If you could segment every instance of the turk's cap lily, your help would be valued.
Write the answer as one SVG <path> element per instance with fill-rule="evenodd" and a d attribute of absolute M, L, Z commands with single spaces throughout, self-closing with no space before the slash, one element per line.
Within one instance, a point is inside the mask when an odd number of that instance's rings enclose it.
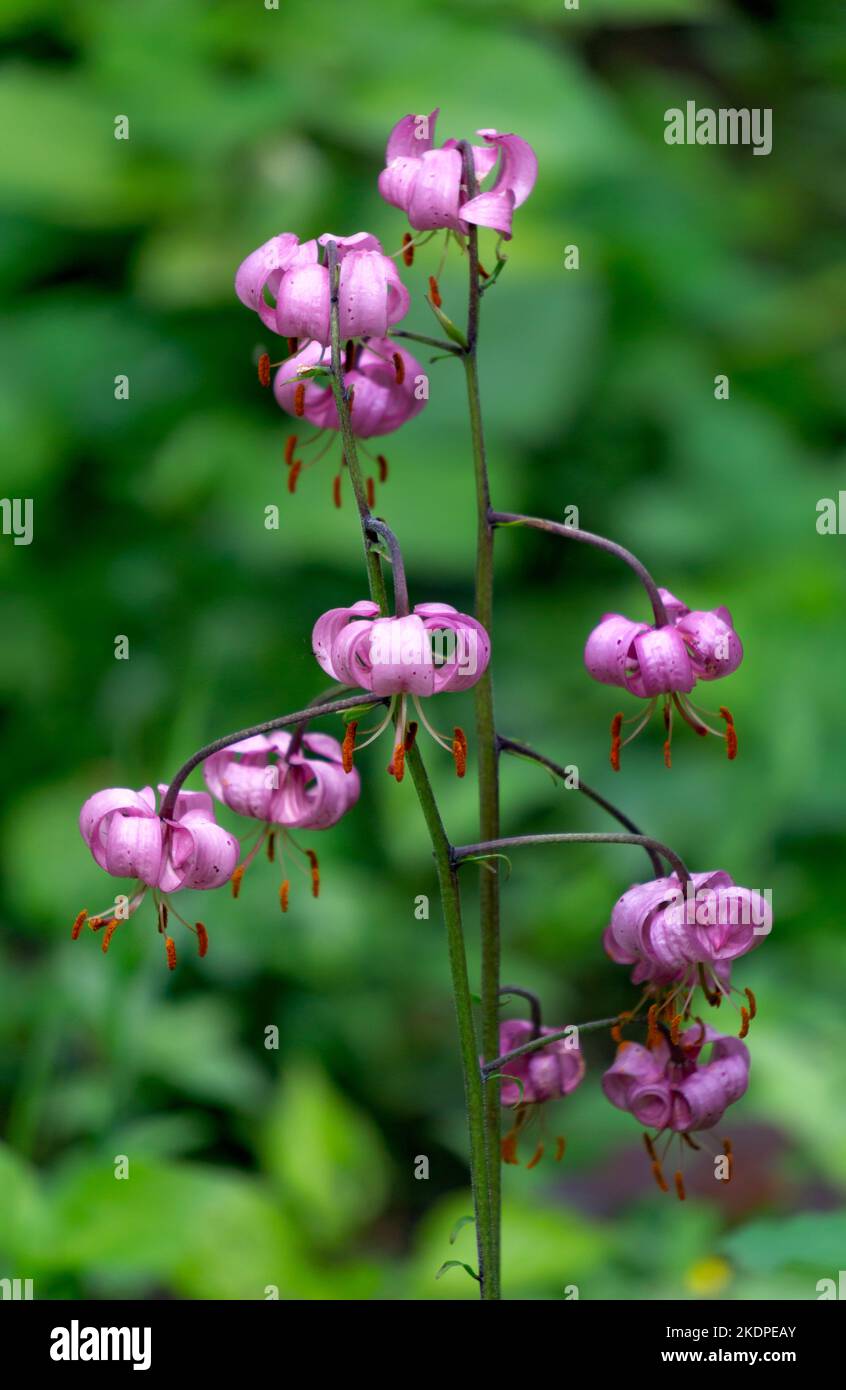
<path fill-rule="evenodd" d="M 183 888 L 214 889 L 228 881 L 237 863 L 239 848 L 237 840 L 215 821 L 212 799 L 206 792 L 181 791 L 177 798 L 172 817 L 163 822 L 156 809 L 156 794 L 151 786 L 138 791 L 125 788 L 110 788 L 95 794 L 84 803 L 80 813 L 80 830 L 97 864 L 113 877 L 132 878 L 168 893 Z M 159 794 L 163 800 L 168 787 L 160 783 Z"/>
<path fill-rule="evenodd" d="M 749 1049 L 740 1039 L 719 1034 L 715 1030 L 701 1026 L 687 1030 L 676 1045 L 662 1038 L 651 1048 L 627 1041 L 620 1045 L 614 1062 L 603 1076 L 602 1087 L 607 1099 L 617 1108 L 628 1111 L 645 1127 L 682 1134 L 711 1129 L 720 1122 L 727 1108 L 741 1098 L 747 1089 L 750 1065 Z M 711 1053 L 707 1063 L 700 1060 L 700 1052 L 710 1045 Z"/>
<path fill-rule="evenodd" d="M 597 681 L 618 686 L 641 698 L 649 698 L 666 693 L 691 691 L 698 680 L 713 680 L 732 673 L 741 664 L 743 649 L 728 609 L 723 607 L 710 611 L 691 611 L 666 590 L 660 589 L 670 622 L 661 628 L 633 621 L 618 613 L 606 614 L 587 639 L 584 657 L 587 670 Z"/>
<path fill-rule="evenodd" d="M 446 228 L 466 234 L 469 223 L 491 228 L 510 240 L 513 212 L 529 197 L 537 178 L 537 158 L 530 144 L 518 135 L 487 128 L 477 131 L 486 144 L 473 147 L 474 171 L 480 184 L 498 166 L 493 185 L 469 200 L 463 182 L 463 160 L 457 141 L 452 138 L 439 147 L 434 147 L 434 129 L 438 108 L 427 117 L 407 115 L 395 125 L 388 140 L 385 168 L 379 176 L 379 190 L 384 200 L 406 212 L 410 225 L 418 231 Z"/>
<path fill-rule="evenodd" d="M 360 797 L 360 777 L 354 768 L 349 775 L 343 770 L 341 744 L 328 734 L 306 732 L 300 746 L 291 753 L 292 735 L 281 730 L 241 740 L 205 760 L 203 771 L 207 785 L 214 796 L 235 812 L 267 823 L 293 829 L 326 829 L 337 823 Z"/>
<path fill-rule="evenodd" d="M 615 903 L 604 939 L 606 951 L 614 962 L 641 966 L 640 980 L 682 979 L 696 965 L 722 968 L 754 947 L 772 928 L 772 912 L 767 898 L 753 890 L 736 885 L 730 875 L 722 870 L 693 874 L 686 893 L 675 874 L 631 887 Z"/>
<path fill-rule="evenodd" d="M 426 402 L 425 396 L 418 393 L 416 385 L 423 375 L 423 369 L 413 355 L 386 338 L 371 338 L 355 352 L 353 365 L 344 373 L 345 386 L 353 393 L 353 408 L 350 415 L 354 435 L 362 439 L 385 435 L 399 428 L 417 415 Z M 331 349 L 313 341 L 279 366 L 274 382 L 274 393 L 279 406 L 290 414 L 304 418 L 319 429 L 340 430 L 340 425 L 332 388 L 315 379 L 297 380 L 300 372 L 331 364 Z"/>
<path fill-rule="evenodd" d="M 402 617 L 379 617 L 379 606 L 367 599 L 352 605 L 328 610 L 315 624 L 312 637 L 313 652 L 323 671 L 342 684 L 361 688 L 377 696 L 404 694 L 422 696 L 466 690 L 474 685 L 486 670 L 490 657 L 490 639 L 481 624 L 447 604 L 425 603 L 416 605 L 412 613 Z"/>
<path fill-rule="evenodd" d="M 311 340 L 326 346 L 330 343 L 330 290 L 328 265 L 321 261 L 321 250 L 330 240 L 337 243 L 339 267 L 339 320 L 342 339 L 370 336 L 382 338 L 408 311 L 410 298 L 393 261 L 383 253 L 377 238 L 363 231 L 347 238 L 327 233 L 302 245 L 294 235 L 285 233 L 272 238 L 244 259 L 236 274 L 235 289 L 241 302 L 258 313 L 266 327 L 287 338 Z M 267 302 L 265 290 L 275 297 L 274 307 Z"/>
<path fill-rule="evenodd" d="M 583 1079 L 585 1072 L 584 1056 L 571 1038 L 559 1038 L 547 1045 L 504 1064 L 501 1070 L 503 1075 L 515 1079 L 502 1081 L 500 1095 L 501 1103 L 505 1106 L 536 1104 L 566 1096 L 573 1092 Z M 532 1023 L 525 1019 L 507 1020 L 500 1025 L 499 1040 L 500 1056 L 533 1040 L 536 1035 Z M 540 1035 L 545 1036 L 562 1030 L 542 1026 Z"/>

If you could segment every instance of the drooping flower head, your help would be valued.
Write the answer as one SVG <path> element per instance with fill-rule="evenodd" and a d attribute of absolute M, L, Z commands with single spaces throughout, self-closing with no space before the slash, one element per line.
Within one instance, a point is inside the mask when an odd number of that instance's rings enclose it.
<path fill-rule="evenodd" d="M 420 363 L 407 351 L 386 338 L 372 338 L 363 343 L 347 343 L 344 379 L 349 394 L 351 426 L 358 441 L 390 434 L 415 417 L 427 402 L 426 378 Z M 290 414 L 315 426 L 317 430 L 299 446 L 298 435 L 289 436 L 284 454 L 289 467 L 288 486 L 293 493 L 301 472 L 319 462 L 335 442 L 335 438 L 324 439 L 326 430 L 336 434 L 341 429 L 332 386 L 319 378 L 300 379 L 300 373 L 331 365 L 331 350 L 314 341 L 279 366 L 274 381 L 274 394 L 279 405 Z M 333 494 L 336 505 L 340 505 L 344 462 L 343 453 L 333 479 Z M 382 452 L 374 458 L 380 482 L 387 480 L 388 462 Z M 370 506 L 375 504 L 375 480 L 367 479 Z"/>
<path fill-rule="evenodd" d="M 671 1018 L 686 1016 L 694 990 L 700 985 L 710 1003 L 717 1006 L 733 991 L 730 982 L 731 962 L 754 948 L 772 929 L 772 915 L 769 897 L 736 884 L 724 870 L 692 874 L 684 889 L 676 873 L 631 887 L 616 901 L 603 941 L 608 956 L 617 963 L 633 965 L 632 982 L 646 985 L 648 992 L 658 1001 L 657 1009 Z M 740 1009 L 744 1035 L 755 1009 L 754 996 L 746 990 L 747 1004 Z"/>
<path fill-rule="evenodd" d="M 465 235 L 470 223 L 495 230 L 506 239 L 511 239 L 513 211 L 528 199 L 537 178 L 537 158 L 530 144 L 519 136 L 488 128 L 477 131 L 485 145 L 473 146 L 474 170 L 482 191 L 471 198 L 464 183 L 462 153 L 455 138 L 436 148 L 433 133 L 438 113 L 437 108 L 428 116 L 406 115 L 394 127 L 387 143 L 386 166 L 379 177 L 379 190 L 386 202 L 406 212 L 411 227 L 420 232 L 442 228 Z"/>
<path fill-rule="evenodd" d="M 207 759 L 203 766 L 205 780 L 213 795 L 236 813 L 264 822 L 258 838 L 244 860 L 232 874 L 233 895 L 237 898 L 244 873 L 263 844 L 272 863 L 278 839 L 282 861 L 286 847 L 308 860 L 313 896 L 318 897 L 320 883 L 318 857 L 312 849 L 301 850 L 290 831 L 295 830 L 323 830 L 335 825 L 358 800 L 361 782 L 355 769 L 348 777 L 342 769 L 342 748 L 336 739 L 323 733 L 305 733 L 301 738 L 281 730 L 265 735 L 256 735 L 231 745 Z M 291 879 L 286 875 L 281 882 L 279 894 L 282 911 L 287 911 Z"/>
<path fill-rule="evenodd" d="M 502 1081 L 500 1092 L 501 1104 L 515 1109 L 515 1123 L 502 1139 L 502 1155 L 506 1163 L 516 1164 L 518 1140 L 535 1112 L 546 1102 L 567 1096 L 577 1088 L 585 1075 L 585 1062 L 574 1034 L 564 1038 L 558 1038 L 546 1045 L 503 1064 L 500 1070 L 503 1076 L 515 1079 Z M 561 1029 L 537 1027 L 530 1020 L 516 1019 L 500 1024 L 499 1051 L 500 1057 L 538 1037 L 559 1033 Z M 545 1146 L 543 1135 L 527 1167 L 534 1167 L 541 1159 Z M 556 1141 L 556 1158 L 560 1160 L 564 1152 L 564 1139 L 559 1136 Z"/>
<path fill-rule="evenodd" d="M 424 714 L 420 700 L 436 694 L 468 690 L 482 677 L 490 658 L 490 639 L 481 624 L 447 604 L 425 603 L 416 605 L 412 613 L 396 617 L 379 617 L 379 605 L 364 599 L 352 605 L 328 610 L 315 624 L 312 636 L 313 653 L 322 669 L 341 684 L 362 689 L 377 697 L 390 697 L 384 718 L 359 747 L 366 746 L 394 721 L 398 738 L 388 770 L 399 782 L 403 776 L 405 757 L 417 734 L 417 721 L 407 721 L 407 704 L 410 699 L 424 728 L 453 755 L 459 777 L 465 773 L 467 742 L 462 730 L 456 727 L 451 741 L 440 735 Z M 350 770 L 357 736 L 357 721 L 349 722 L 344 743 L 344 766 Z"/>
<path fill-rule="evenodd" d="M 661 1167 L 674 1136 L 679 1136 L 679 1153 L 683 1156 L 685 1145 L 693 1150 L 702 1147 L 690 1137 L 715 1128 L 729 1106 L 741 1098 L 747 1089 L 750 1064 L 749 1050 L 740 1039 L 723 1036 L 699 1022 L 674 1039 L 665 1028 L 649 1047 L 628 1041 L 619 1045 L 615 1061 L 603 1076 L 602 1088 L 610 1103 L 632 1114 L 649 1131 L 643 1135 L 654 1177 L 663 1191 L 669 1190 Z M 723 1151 L 724 1180 L 730 1180 L 733 1159 L 730 1141 L 725 1140 Z M 675 1187 L 680 1200 L 685 1194 L 681 1161 L 675 1175 Z M 655 1145 L 666 1134 L 668 1140 L 660 1158 Z M 710 1059 L 703 1063 L 700 1053 L 710 1045 Z"/>
<path fill-rule="evenodd" d="M 148 890 L 152 891 L 170 968 L 175 964 L 175 946 L 167 931 L 169 911 L 197 934 L 201 956 L 207 949 L 207 936 L 203 923 L 188 924 L 168 901 L 170 895 L 184 888 L 203 890 L 218 888 L 230 879 L 238 859 L 238 841 L 215 821 L 211 797 L 205 792 L 180 791 L 171 816 L 164 821 L 157 811 L 154 789 L 147 787 L 138 792 L 125 788 L 111 788 L 96 793 L 85 802 L 80 813 L 80 830 L 97 864 L 113 877 L 135 879 L 135 886 L 120 904 L 90 917 L 86 910 L 78 915 L 72 932 L 76 939 L 86 920 L 93 931 L 104 927 L 103 950 L 107 950 L 117 926 L 137 910 Z M 159 794 L 163 801 L 168 787 L 159 785 Z"/>
<path fill-rule="evenodd" d="M 584 659 L 588 672 L 599 682 L 618 686 L 649 703 L 645 713 L 625 722 L 621 714 L 615 715 L 612 726 L 611 764 L 618 771 L 620 749 L 639 735 L 658 705 L 662 705 L 665 728 L 664 761 L 670 767 L 673 710 L 700 736 L 711 734 L 724 739 L 729 760 L 737 755 L 737 738 L 731 713 L 724 705 L 716 713 L 699 708 L 688 696 L 698 681 L 711 681 L 732 673 L 740 664 L 744 653 L 729 610 L 723 606 L 712 611 L 691 611 L 664 588 L 660 591 L 669 622 L 661 627 L 635 622 L 619 614 L 605 614 L 586 640 Z M 622 740 L 621 729 L 626 722 L 637 722 L 634 731 Z M 715 729 L 708 721 L 720 717 L 725 723 L 725 730 Z"/>
<path fill-rule="evenodd" d="M 321 252 L 331 240 L 337 244 L 339 268 L 339 317 L 341 337 L 345 340 L 369 337 L 381 338 L 408 313 L 409 296 L 393 260 L 384 254 L 377 238 L 363 231 L 347 238 L 328 233 L 301 245 L 294 234 L 283 234 L 270 239 L 247 257 L 236 272 L 235 287 L 240 301 L 257 313 L 266 327 L 281 336 L 304 343 L 313 341 L 328 347 L 330 341 L 330 289 L 328 264 L 321 260 Z M 275 302 L 272 306 L 266 296 L 273 295 Z"/>

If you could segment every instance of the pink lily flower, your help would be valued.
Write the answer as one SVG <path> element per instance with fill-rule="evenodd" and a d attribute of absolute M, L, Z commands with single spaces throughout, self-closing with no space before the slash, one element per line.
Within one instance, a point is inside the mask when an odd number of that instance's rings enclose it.
<path fill-rule="evenodd" d="M 329 610 L 316 621 L 312 636 L 313 654 L 323 670 L 342 685 L 361 688 L 374 696 L 390 698 L 384 718 L 360 747 L 366 747 L 394 721 L 398 738 L 388 772 L 402 781 L 405 758 L 417 735 L 417 721 L 406 722 L 407 702 L 410 697 L 421 723 L 440 745 L 452 753 L 459 777 L 465 775 L 467 739 L 460 727 L 455 729 L 451 742 L 437 732 L 424 713 L 419 699 L 442 693 L 468 690 L 482 677 L 490 658 L 490 640 L 484 628 L 473 618 L 444 603 L 417 604 L 411 614 L 389 618 L 379 616 L 379 606 L 367 599 L 352 605 Z M 357 720 L 348 725 L 343 747 L 344 768 L 351 771 L 357 732 Z"/>
<path fill-rule="evenodd" d="M 710 734 L 725 739 L 729 760 L 736 758 L 737 737 L 731 712 L 723 705 L 716 714 L 699 708 L 688 696 L 698 681 L 712 681 L 734 672 L 742 661 L 743 649 L 728 608 L 721 607 L 711 611 L 691 611 L 664 588 L 660 591 L 669 621 L 663 628 L 635 622 L 617 613 L 606 614 L 588 637 L 584 653 L 585 666 L 596 681 L 622 687 L 635 696 L 650 701 L 645 714 L 625 722 L 622 713 L 615 715 L 612 724 L 611 765 L 618 772 L 620 750 L 640 734 L 661 700 L 666 734 L 664 753 L 666 766 L 671 766 L 671 744 L 674 709 L 701 737 Z M 637 721 L 637 727 L 626 739 L 621 739 L 622 724 Z M 713 717 L 725 720 L 725 731 L 714 728 L 707 720 Z"/>
<path fill-rule="evenodd" d="M 516 1123 L 502 1139 L 502 1156 L 506 1163 L 516 1164 L 518 1141 L 534 1110 L 545 1102 L 567 1096 L 577 1088 L 585 1074 L 585 1063 L 583 1055 L 570 1039 L 559 1038 L 547 1045 L 504 1064 L 501 1069 L 502 1075 L 515 1079 L 502 1081 L 500 1092 L 501 1105 L 516 1108 Z M 525 1018 L 502 1022 L 499 1033 L 499 1052 L 501 1056 L 531 1041 L 537 1036 L 533 1023 Z M 542 1138 L 527 1166 L 533 1167 L 541 1160 L 545 1145 Z M 556 1157 L 559 1161 L 564 1155 L 564 1137 L 558 1136 L 556 1144 Z M 540 1027 L 540 1035 L 544 1036 L 562 1031 L 554 1028 Z"/>
<path fill-rule="evenodd" d="M 400 321 L 408 311 L 410 298 L 393 261 L 383 254 L 378 239 L 364 231 L 345 238 L 328 233 L 301 245 L 293 234 L 283 234 L 272 238 L 244 259 L 236 274 L 235 287 L 240 301 L 257 313 L 266 327 L 286 338 L 330 345 L 330 291 L 328 266 L 320 261 L 320 251 L 330 240 L 337 242 L 339 266 L 339 319 L 342 339 L 386 336 L 390 327 Z M 266 291 L 276 298 L 272 307 L 266 298 Z"/>
<path fill-rule="evenodd" d="M 438 113 L 437 107 L 427 118 L 408 114 L 394 126 L 387 144 L 386 167 L 379 176 L 379 191 L 386 202 L 406 212 L 411 227 L 419 231 L 443 228 L 466 235 L 470 223 L 497 230 L 504 238 L 511 239 L 513 211 L 528 199 L 537 178 L 537 157 L 528 142 L 514 134 L 503 134 L 489 128 L 477 131 L 486 143 L 472 148 L 476 178 L 481 184 L 499 163 L 499 168 L 491 187 L 469 200 L 463 182 L 462 154 L 454 138 L 435 148 L 433 143 L 434 127 Z"/>
<path fill-rule="evenodd" d="M 350 393 L 350 420 L 356 439 L 364 440 L 391 433 L 416 416 L 426 402 L 417 387 L 424 376 L 420 363 L 407 351 L 386 338 L 370 338 L 363 344 L 348 344 L 345 383 Z M 300 371 L 331 365 L 331 350 L 313 341 L 280 366 L 274 381 L 274 394 L 279 405 L 291 415 L 308 421 L 318 429 L 306 442 L 300 458 L 295 457 L 298 439 L 294 434 L 287 441 L 285 457 L 289 466 L 288 487 L 294 492 L 301 471 L 319 462 L 335 439 L 318 448 L 325 432 L 331 430 L 336 438 L 340 425 L 332 388 L 319 380 L 298 381 Z M 334 477 L 333 490 L 335 505 L 340 505 L 344 455 Z M 387 480 L 388 462 L 384 455 L 380 454 L 375 458 L 381 483 Z M 375 481 L 367 479 L 370 506 L 375 502 Z M 305 450 L 318 449 L 314 457 L 306 459 Z"/>
<path fill-rule="evenodd" d="M 348 777 L 343 770 L 341 745 L 333 737 L 320 733 L 305 733 L 301 739 L 282 730 L 266 735 L 256 735 L 231 745 L 207 759 L 203 766 L 205 780 L 213 795 L 236 813 L 265 822 L 256 843 L 231 876 L 233 896 L 238 897 L 243 876 L 262 845 L 266 845 L 269 860 L 274 861 L 276 839 L 303 855 L 309 863 L 313 897 L 319 896 L 320 876 L 317 855 L 313 850 L 301 850 L 291 834 L 292 829 L 324 830 L 334 825 L 358 801 L 361 781 L 355 769 Z M 287 911 L 291 880 L 286 875 L 279 888 L 281 911 Z"/>
<path fill-rule="evenodd" d="M 189 924 L 170 905 L 167 896 L 181 889 L 207 890 L 219 887 L 231 878 L 238 859 L 238 841 L 215 821 L 211 797 L 205 792 L 182 791 L 177 797 L 172 818 L 163 822 L 156 809 L 156 795 L 150 786 L 138 792 L 125 788 L 112 788 L 96 793 L 85 802 L 80 813 L 80 830 L 97 864 L 114 877 L 137 880 L 123 916 L 118 918 L 112 909 L 89 917 L 86 910 L 77 915 L 72 934 L 75 940 L 86 920 L 94 931 L 104 926 L 103 951 L 107 950 L 117 925 L 135 912 L 151 888 L 170 967 L 175 966 L 175 945 L 166 932 L 169 909 L 198 936 L 200 955 L 206 952 L 208 940 L 203 923 Z M 159 784 L 159 794 L 163 800 L 168 786 Z"/>
<path fill-rule="evenodd" d="M 718 1006 L 732 991 L 730 980 L 731 962 L 750 951 L 772 930 L 772 914 L 769 900 L 753 890 L 736 885 L 730 875 L 722 870 L 692 874 L 686 893 L 676 874 L 632 886 L 617 901 L 602 940 L 607 954 L 615 963 L 633 965 L 633 983 L 644 983 L 659 995 L 661 1010 L 670 1015 L 672 1001 L 681 1000 L 674 1013 L 685 1016 L 698 983 L 711 1004 Z M 741 1009 L 745 1031 L 756 1007 L 750 990 L 745 992 L 749 1006 Z"/>
<path fill-rule="evenodd" d="M 654 1145 L 666 1133 L 679 1136 L 679 1150 L 683 1154 L 682 1141 L 695 1150 L 700 1147 L 689 1135 L 713 1129 L 721 1120 L 727 1108 L 743 1096 L 748 1086 L 750 1059 L 748 1048 L 740 1039 L 724 1036 L 700 1023 L 697 1029 L 691 1029 L 673 1039 L 666 1028 L 649 1046 L 624 1041 L 618 1048 L 615 1061 L 602 1078 L 602 1088 L 609 1102 L 633 1115 L 646 1129 L 655 1129 L 655 1135 L 643 1134 L 655 1180 L 664 1192 L 669 1189 Z M 675 1187 L 680 1200 L 686 1197 L 681 1167 L 675 1174 Z M 732 1151 L 730 1141 L 723 1141 L 728 1181 L 731 1175 Z M 704 1047 L 711 1046 L 710 1060 L 702 1062 L 699 1055 Z"/>

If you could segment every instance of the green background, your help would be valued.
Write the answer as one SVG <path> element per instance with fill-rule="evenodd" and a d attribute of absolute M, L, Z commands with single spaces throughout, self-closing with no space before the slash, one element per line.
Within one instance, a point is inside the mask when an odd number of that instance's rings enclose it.
<path fill-rule="evenodd" d="M 523 0 L 413 0 L 264 8 L 261 0 L 8 3 L 0 32 L 3 330 L 0 393 L 5 496 L 34 498 L 33 545 L 2 539 L 3 901 L 0 943 L 0 1276 L 34 1277 L 37 1296 L 240 1298 L 432 1298 L 474 1297 L 475 1285 L 458 1269 L 434 1281 L 444 1259 L 474 1260 L 472 1227 L 447 1237 L 468 1206 L 460 1075 L 432 862 L 411 786 L 386 777 L 387 743 L 362 754 L 363 798 L 341 826 L 303 839 L 321 852 L 324 891 L 316 903 L 295 869 L 288 917 L 277 910 L 278 870 L 257 861 L 235 903 L 226 890 L 191 901 L 212 939 L 202 963 L 183 931 L 177 973 L 169 974 L 148 902 L 102 956 L 97 937 L 68 938 L 79 908 L 102 909 L 118 886 L 95 867 L 75 826 L 80 802 L 100 786 L 163 781 L 207 737 L 298 707 L 326 684 L 310 656 L 310 627 L 321 610 L 365 595 L 353 507 L 332 508 L 329 458 L 287 495 L 282 450 L 289 423 L 254 380 L 262 327 L 233 297 L 233 272 L 244 255 L 272 234 L 373 231 L 394 251 L 406 224 L 375 190 L 388 130 L 401 115 L 442 105 L 439 139 L 489 125 L 527 137 L 541 160 L 537 190 L 517 215 L 507 270 L 484 302 L 481 365 L 495 505 L 558 517 L 577 504 L 582 525 L 620 539 L 693 608 L 729 604 L 746 648 L 742 669 L 718 690 L 736 715 L 741 755 L 730 767 L 718 742 L 678 733 L 672 772 L 664 770 L 657 723 L 609 770 L 607 729 L 619 697 L 585 675 L 583 638 L 606 609 L 649 616 L 635 580 L 610 557 L 521 532 L 499 536 L 494 666 L 500 727 L 580 771 L 698 870 L 725 866 L 741 883 L 774 891 L 775 932 L 734 974 L 758 995 L 750 1091 L 725 1122 L 737 1155 L 735 1182 L 718 1189 L 701 1154 L 683 1206 L 653 1187 L 634 1120 L 604 1102 L 598 1080 L 614 1049 L 606 1035 L 587 1036 L 588 1080 L 545 1121 L 569 1137 L 566 1162 L 505 1171 L 505 1296 L 558 1299 L 574 1284 L 583 1298 L 809 1298 L 846 1263 L 846 1071 L 843 1025 L 843 539 L 816 533 L 816 502 L 843 487 L 846 266 L 843 248 L 844 29 L 835 4 L 682 0 Z M 581 847 L 517 851 L 505 893 L 505 978 L 540 990 L 549 1024 L 607 1016 L 635 999 L 625 971 L 606 961 L 599 940 L 614 898 L 648 867 L 639 849 Z M 403 540 L 413 598 L 472 605 L 473 495 L 460 367 L 433 365 L 430 406 L 385 448 L 392 470 L 377 506 Z M 608 828 L 600 812 L 529 764 L 504 763 L 504 832 Z M 773 107 L 773 153 L 664 145 L 664 109 L 698 104 Z M 424 750 L 452 839 L 474 839 L 474 790 L 431 743 Z M 440 255 L 433 243 L 404 274 L 415 299 L 406 327 L 432 332 L 422 293 Z M 465 275 L 454 251 L 442 283 L 446 310 L 462 316 Z M 442 699 L 435 720 L 472 726 L 470 696 Z M 474 983 L 476 868 L 463 871 Z M 431 920 L 414 920 L 415 895 L 432 895 Z M 130 400 L 114 400 L 117 373 L 129 374 Z M 115 116 L 129 116 L 130 140 L 113 139 Z M 113 659 L 117 635 L 129 636 L 130 661 Z M 130 1157 L 130 1181 L 112 1177 L 119 1154 Z M 725 373 L 731 399 L 714 399 L 714 376 Z M 563 268 L 568 244 L 580 247 L 580 270 Z M 269 504 L 280 505 L 279 531 L 263 526 Z M 264 1049 L 267 1026 L 279 1026 L 279 1051 Z"/>

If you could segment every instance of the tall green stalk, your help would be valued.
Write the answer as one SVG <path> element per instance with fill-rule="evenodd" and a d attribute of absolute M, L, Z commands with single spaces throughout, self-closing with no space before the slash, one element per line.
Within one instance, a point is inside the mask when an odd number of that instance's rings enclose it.
<path fill-rule="evenodd" d="M 487 1299 L 498 1297 L 498 1279 L 490 1276 L 497 1269 L 489 1197 L 483 1087 L 466 956 L 457 873 L 451 861 L 451 848 L 419 749 L 415 743 L 405 757 L 432 843 L 447 936 L 448 955 L 460 1047 L 469 1138 L 471 1183 L 475 1218 L 481 1297 Z M 339 276 L 336 244 L 330 241 L 327 248 L 331 298 L 331 320 L 332 388 L 340 422 L 345 462 L 351 479 L 361 523 L 371 596 L 383 614 L 388 614 L 387 591 L 379 558 L 372 548 L 370 526 L 373 521 L 350 418 L 348 393 L 344 387 L 338 305 Z"/>
<path fill-rule="evenodd" d="M 477 352 L 480 310 L 480 295 L 477 227 L 471 224 L 468 238 L 469 284 L 466 348 L 462 354 L 466 378 L 477 504 L 477 541 L 475 575 L 475 616 L 490 635 L 493 627 L 494 529 L 489 518 L 491 508 L 487 460 L 480 399 Z M 480 877 L 481 984 L 482 1052 L 486 1060 L 496 1057 L 499 1049 L 500 929 L 500 863 L 489 860 Z M 500 833 L 499 756 L 495 720 L 492 674 L 490 666 L 474 688 L 477 748 L 480 840 L 496 839 Z M 485 1127 L 493 1259 L 488 1274 L 494 1297 L 500 1297 L 501 1166 L 499 1080 L 489 1080 L 485 1088 Z M 466 144 L 463 151 L 468 198 L 477 192 L 472 150 Z"/>

